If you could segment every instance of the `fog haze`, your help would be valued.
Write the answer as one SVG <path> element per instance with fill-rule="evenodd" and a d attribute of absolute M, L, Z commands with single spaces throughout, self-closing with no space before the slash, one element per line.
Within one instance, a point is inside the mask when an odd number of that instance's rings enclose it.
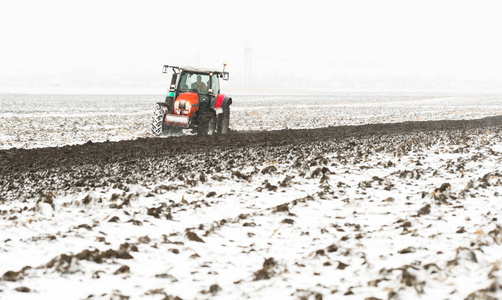
<path fill-rule="evenodd" d="M 502 44 L 499 37 L 502 21 L 498 1 L 254 1 L 250 2 L 230 1 L 64 1 L 52 0 L 46 1 L 2 1 L 0 5 L 0 92 L 10 92 L 42 90 L 80 92 L 105 89 L 128 92 L 133 89 L 154 93 L 163 93 L 169 78 L 161 73 L 163 64 L 184 65 L 220 68 L 227 60 L 231 83 L 227 85 L 234 89 L 282 89 L 335 91 L 344 90 L 395 90 L 502 91 Z"/>

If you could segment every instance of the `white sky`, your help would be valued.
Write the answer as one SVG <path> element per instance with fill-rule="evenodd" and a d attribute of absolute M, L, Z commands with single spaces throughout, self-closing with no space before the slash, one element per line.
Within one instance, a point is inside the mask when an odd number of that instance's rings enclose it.
<path fill-rule="evenodd" d="M 502 46 L 501 37 L 502 22 L 500 1 L 408 1 L 404 0 L 300 1 L 138 1 L 0 0 L 0 88 L 7 90 L 11 87 L 57 87 L 78 88 L 107 86 L 116 87 L 134 86 L 155 88 L 166 84 L 168 78 L 160 73 L 163 64 L 219 67 L 226 59 L 233 84 L 238 87 L 246 85 L 245 47 L 249 45 L 251 65 L 251 87 L 302 87 L 315 85 L 339 88 L 403 88 L 426 87 L 495 89 L 502 85 Z"/>

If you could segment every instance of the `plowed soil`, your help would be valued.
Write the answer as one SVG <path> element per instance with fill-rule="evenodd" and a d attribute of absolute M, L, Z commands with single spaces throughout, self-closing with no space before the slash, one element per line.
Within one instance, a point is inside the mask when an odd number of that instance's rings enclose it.
<path fill-rule="evenodd" d="M 475 120 L 410 122 L 295 130 L 233 132 L 224 136 L 189 136 L 153 138 L 36 149 L 13 149 L 0 151 L 0 298 L 17 299 L 23 292 L 38 298 L 50 299 L 68 295 L 76 299 L 205 299 L 215 295 L 231 299 L 251 298 L 346 299 L 500 299 L 502 295 L 502 276 L 500 257 L 502 249 L 502 115 Z"/>
<path fill-rule="evenodd" d="M 89 143 L 82 145 L 34 149 L 13 149 L 0 151 L 0 187 L 0 199 L 6 199 L 10 196 L 32 196 L 52 190 L 67 190 L 80 187 L 98 187 L 107 184 L 106 176 L 115 180 L 140 180 L 146 177 L 160 176 L 167 170 L 158 170 L 159 165 L 177 166 L 169 169 L 167 173 L 173 177 L 178 169 L 181 173 L 188 168 L 194 167 L 190 161 L 180 160 L 181 157 L 191 154 L 210 163 L 218 156 L 218 164 L 225 164 L 225 159 L 234 159 L 242 149 L 262 149 L 285 146 L 297 149 L 303 145 L 320 143 L 333 140 L 369 136 L 388 136 L 419 132 L 430 132 L 450 130 L 465 130 L 502 125 L 502 115 L 475 120 L 461 120 L 410 122 L 386 124 L 374 124 L 359 126 L 347 126 L 313 129 L 246 132 L 234 132 L 225 136 L 189 136 L 162 138 L 147 138 L 127 141 L 96 143 Z M 27 182 L 34 183 L 33 190 L 20 188 Z M 225 151 L 228 155 L 218 155 Z"/>

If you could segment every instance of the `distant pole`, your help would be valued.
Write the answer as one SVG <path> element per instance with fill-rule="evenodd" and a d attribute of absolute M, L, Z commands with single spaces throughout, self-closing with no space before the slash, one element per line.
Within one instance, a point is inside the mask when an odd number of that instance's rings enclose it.
<path fill-rule="evenodd" d="M 251 47 L 249 42 L 246 42 L 245 51 L 245 84 L 247 88 L 249 88 L 251 84 Z"/>

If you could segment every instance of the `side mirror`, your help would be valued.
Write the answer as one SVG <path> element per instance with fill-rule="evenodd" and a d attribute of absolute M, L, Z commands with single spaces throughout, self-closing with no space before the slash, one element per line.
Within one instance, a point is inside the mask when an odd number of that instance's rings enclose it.
<path fill-rule="evenodd" d="M 221 78 L 224 80 L 229 80 L 229 73 L 228 72 L 224 72 L 223 74 L 222 72 Z"/>

